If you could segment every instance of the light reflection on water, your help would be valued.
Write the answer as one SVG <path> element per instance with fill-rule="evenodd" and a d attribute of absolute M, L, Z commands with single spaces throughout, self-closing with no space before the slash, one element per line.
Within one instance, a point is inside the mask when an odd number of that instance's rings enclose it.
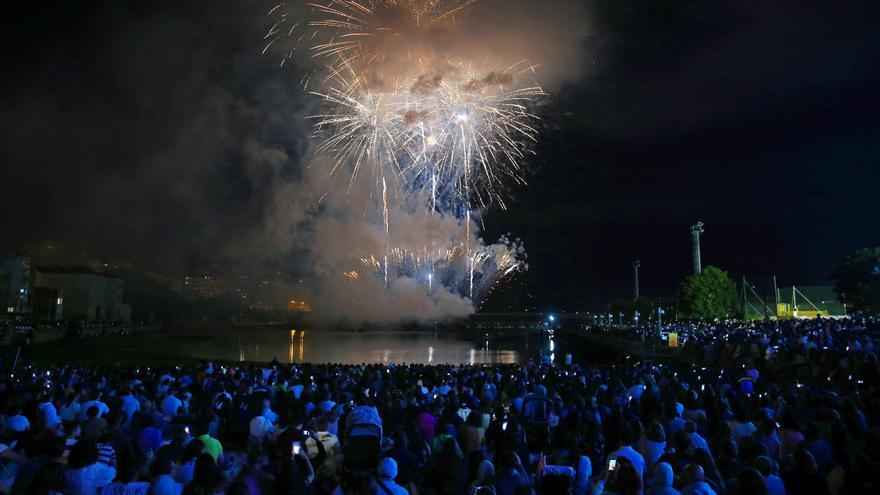
<path fill-rule="evenodd" d="M 528 339 L 532 339 L 532 349 L 546 348 L 547 340 L 543 346 L 535 344 L 539 336 L 527 337 L 524 332 L 495 335 L 468 334 L 461 332 L 442 333 L 409 331 L 373 331 L 365 332 L 317 331 L 297 329 L 238 328 L 215 334 L 209 340 L 199 342 L 191 348 L 184 342 L 181 351 L 187 354 L 208 359 L 269 362 L 273 359 L 290 362 L 369 363 L 423 363 L 427 364 L 454 363 L 518 363 L 537 357 L 528 354 L 529 344 Z"/>

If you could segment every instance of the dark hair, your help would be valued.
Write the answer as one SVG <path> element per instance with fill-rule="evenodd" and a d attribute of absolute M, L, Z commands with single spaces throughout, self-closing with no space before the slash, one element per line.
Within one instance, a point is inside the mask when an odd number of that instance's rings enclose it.
<path fill-rule="evenodd" d="M 666 436 L 665 431 L 662 425 L 659 422 L 655 421 L 651 423 L 648 429 L 646 437 L 650 440 L 656 442 L 666 442 Z"/>
<path fill-rule="evenodd" d="M 99 412 L 98 408 L 96 405 L 92 405 L 87 409 L 86 413 L 88 418 L 94 418 L 98 416 L 98 412 Z"/>
<path fill-rule="evenodd" d="M 510 450 L 506 450 L 500 453 L 499 466 L 502 467 L 516 467 L 516 460 L 515 453 Z"/>
<path fill-rule="evenodd" d="M 618 467 L 615 471 L 615 475 L 611 485 L 613 491 L 620 495 L 639 495 L 642 491 L 642 481 L 640 475 L 631 463 L 626 462 L 624 463 L 618 463 Z"/>
<path fill-rule="evenodd" d="M 211 454 L 203 453 L 196 460 L 193 472 L 193 478 L 191 482 L 193 487 L 201 488 L 200 492 L 207 493 L 214 493 L 220 488 L 223 482 L 223 476 Z"/>
<path fill-rule="evenodd" d="M 68 466 L 72 469 L 82 468 L 97 463 L 99 453 L 96 442 L 91 439 L 80 439 L 71 449 L 68 458 Z"/>
<path fill-rule="evenodd" d="M 239 479 L 235 481 L 230 484 L 226 491 L 226 495 L 249 495 L 249 490 L 247 485 L 244 481 Z"/>
<path fill-rule="evenodd" d="M 740 473 L 735 486 L 736 486 L 735 495 L 768 495 L 766 484 L 760 472 L 753 468 L 750 467 L 745 469 Z"/>
<path fill-rule="evenodd" d="M 56 458 L 61 457 L 64 453 L 66 449 L 66 441 L 64 437 L 61 437 L 52 435 L 52 437 L 47 439 L 44 446 L 44 452 L 47 456 Z"/>
<path fill-rule="evenodd" d="M 161 475 L 166 475 L 171 474 L 174 468 L 174 463 L 171 459 L 165 458 L 159 458 L 151 465 L 150 469 L 150 473 L 153 477 L 157 477 Z"/>
<path fill-rule="evenodd" d="M 192 439 L 186 446 L 181 456 L 180 461 L 181 463 L 185 463 L 193 459 L 196 459 L 203 451 L 205 447 L 204 443 L 198 439 Z"/>
<path fill-rule="evenodd" d="M 766 456 L 757 456 L 752 462 L 752 466 L 759 471 L 762 475 L 766 476 L 771 474 L 773 466 L 773 464 L 770 458 Z"/>
<path fill-rule="evenodd" d="M 551 475 L 549 476 L 544 476 L 541 481 L 541 493 L 552 494 L 558 494 L 562 495 L 571 493 L 572 487 L 572 477 L 561 475 Z"/>
<path fill-rule="evenodd" d="M 466 423 L 468 426 L 477 427 L 477 428 L 482 427 L 482 415 L 476 411 L 472 411 L 468 414 Z"/>

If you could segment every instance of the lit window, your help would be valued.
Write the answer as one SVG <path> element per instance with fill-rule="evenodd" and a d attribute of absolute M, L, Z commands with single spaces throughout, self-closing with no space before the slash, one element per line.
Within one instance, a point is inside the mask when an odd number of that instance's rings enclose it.
<path fill-rule="evenodd" d="M 58 299 L 57 297 L 56 304 L 58 305 L 62 305 L 62 302 L 63 300 L 60 296 Z"/>
<path fill-rule="evenodd" d="M 12 313 L 16 310 L 15 309 L 13 306 L 9 306 L 8 308 L 7 306 L 7 312 Z"/>

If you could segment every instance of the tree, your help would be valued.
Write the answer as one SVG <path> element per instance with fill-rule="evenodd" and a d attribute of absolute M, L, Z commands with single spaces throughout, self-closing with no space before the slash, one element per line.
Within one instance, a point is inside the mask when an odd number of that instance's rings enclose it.
<path fill-rule="evenodd" d="M 689 276 L 681 283 L 676 297 L 679 310 L 682 316 L 694 318 L 707 318 L 711 319 L 728 317 L 737 312 L 737 293 L 734 283 L 725 271 L 712 266 L 706 266 L 701 273 Z"/>
<path fill-rule="evenodd" d="M 873 314 L 880 314 L 880 247 L 861 249 L 843 259 L 833 274 L 835 282 L 835 291 L 842 302 L 855 310 Z"/>

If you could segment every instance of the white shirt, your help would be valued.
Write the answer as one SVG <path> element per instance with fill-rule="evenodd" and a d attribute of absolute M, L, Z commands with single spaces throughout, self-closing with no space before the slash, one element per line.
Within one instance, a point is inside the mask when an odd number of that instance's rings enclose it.
<path fill-rule="evenodd" d="M 65 494 L 70 495 L 93 495 L 100 489 L 112 482 L 116 474 L 116 469 L 101 462 L 96 463 L 82 468 L 68 470 L 65 477 Z"/>
<path fill-rule="evenodd" d="M 79 413 L 80 421 L 84 421 L 88 419 L 87 412 L 92 406 L 96 406 L 98 409 L 98 413 L 97 418 L 102 416 L 110 411 L 109 407 L 103 402 L 99 400 L 91 400 L 81 405 Z"/>
<path fill-rule="evenodd" d="M 62 406 L 60 414 L 61 419 L 65 422 L 71 422 L 75 421 L 78 417 L 81 410 L 81 405 L 75 401 L 70 404 Z"/>
<path fill-rule="evenodd" d="M 46 427 L 53 427 L 61 423 L 62 421 L 55 407 L 51 402 L 47 401 L 40 404 L 39 409 L 43 411 Z"/>

